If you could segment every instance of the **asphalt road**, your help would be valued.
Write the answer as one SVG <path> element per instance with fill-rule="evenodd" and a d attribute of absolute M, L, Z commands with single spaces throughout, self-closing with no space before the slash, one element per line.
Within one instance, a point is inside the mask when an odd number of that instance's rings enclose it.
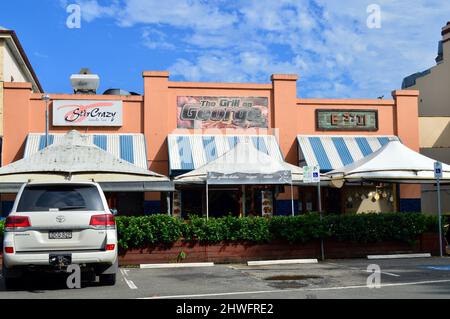
<path fill-rule="evenodd" d="M 2 277 L 0 275 L 0 298 L 83 298 L 87 299 L 104 298 L 126 299 L 131 298 L 169 299 L 176 298 L 252 299 L 273 298 L 317 299 L 330 298 L 368 299 L 377 298 L 429 298 L 434 299 L 450 297 L 450 258 L 419 258 L 413 259 L 379 260 L 354 259 L 350 260 L 330 260 L 315 264 L 257 266 L 235 265 L 217 265 L 213 267 L 157 269 L 120 268 L 116 285 L 112 287 L 103 287 L 96 283 L 82 282 L 82 289 L 67 289 L 64 276 L 42 275 L 28 278 L 21 288 L 13 291 L 5 290 Z M 367 277 L 373 273 L 366 272 L 369 264 L 377 264 L 381 271 L 379 288 L 367 288 Z"/>

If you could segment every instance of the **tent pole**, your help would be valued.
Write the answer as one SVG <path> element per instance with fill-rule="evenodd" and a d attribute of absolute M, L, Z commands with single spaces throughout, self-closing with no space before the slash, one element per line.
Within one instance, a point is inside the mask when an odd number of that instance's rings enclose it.
<path fill-rule="evenodd" d="M 293 191 L 293 186 L 292 181 L 290 185 L 291 191 L 291 212 L 293 217 L 295 215 L 294 210 L 294 206 Z"/>
<path fill-rule="evenodd" d="M 167 192 L 166 195 L 167 209 L 167 213 L 169 217 L 171 214 L 171 207 L 170 192 Z"/>
<path fill-rule="evenodd" d="M 206 218 L 209 219 L 209 194 L 208 181 L 206 181 Z"/>
<path fill-rule="evenodd" d="M 246 215 L 246 200 L 245 185 L 242 185 L 242 217 L 245 217 Z"/>

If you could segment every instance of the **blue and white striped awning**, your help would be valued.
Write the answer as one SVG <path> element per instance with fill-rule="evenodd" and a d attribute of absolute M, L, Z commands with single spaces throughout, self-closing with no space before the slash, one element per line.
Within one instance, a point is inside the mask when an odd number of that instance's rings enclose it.
<path fill-rule="evenodd" d="M 392 140 L 400 140 L 395 136 L 345 136 L 317 135 L 313 136 L 309 135 L 298 135 L 297 138 L 299 145 L 299 166 L 310 166 L 319 165 L 321 172 L 327 172 L 345 166 L 363 158 L 377 150 L 387 143 Z"/>
<path fill-rule="evenodd" d="M 200 167 L 218 158 L 228 151 L 236 146 L 236 144 L 242 141 L 252 142 L 257 149 L 267 154 L 276 159 L 283 160 L 283 157 L 276 139 L 274 135 L 202 135 L 198 134 L 182 135 L 170 134 L 168 137 L 168 142 L 170 169 L 172 174 L 176 171 L 186 172 Z"/>
<path fill-rule="evenodd" d="M 81 134 L 87 136 L 88 142 L 89 142 L 110 153 L 121 159 L 122 159 L 142 168 L 148 169 L 146 151 L 146 144 L 144 134 Z M 41 150 L 45 147 L 45 134 L 41 133 L 30 133 L 27 138 L 24 155 L 24 159 Z M 57 143 L 63 139 L 65 133 L 57 133 L 53 134 L 49 134 L 49 144 Z"/>

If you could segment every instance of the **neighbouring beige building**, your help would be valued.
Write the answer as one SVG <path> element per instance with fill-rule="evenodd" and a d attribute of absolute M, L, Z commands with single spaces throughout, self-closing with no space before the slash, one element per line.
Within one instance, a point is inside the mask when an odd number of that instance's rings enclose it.
<path fill-rule="evenodd" d="M 403 80 L 402 89 L 420 90 L 419 103 L 419 130 L 420 152 L 425 155 L 445 163 L 450 164 L 450 21 L 441 30 L 442 38 L 438 45 L 438 55 L 436 58 L 436 65 L 427 70 L 410 75 Z M 423 212 L 437 212 L 437 197 L 435 186 L 431 185 L 422 186 L 422 199 L 421 204 Z M 442 206 L 443 212 L 450 212 L 450 186 L 442 186 Z"/>
<path fill-rule="evenodd" d="M 3 28 L 0 25 L 0 151 L 1 149 L 1 139 L 3 136 L 3 102 L 4 104 L 3 92 L 4 82 L 28 82 L 32 84 L 32 90 L 37 93 L 43 92 L 42 88 L 36 75 L 14 31 Z"/>

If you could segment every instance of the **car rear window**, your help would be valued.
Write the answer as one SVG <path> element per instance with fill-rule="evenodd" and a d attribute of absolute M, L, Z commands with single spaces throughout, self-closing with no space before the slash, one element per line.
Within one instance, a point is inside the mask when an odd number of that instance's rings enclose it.
<path fill-rule="evenodd" d="M 78 211 L 92 210 L 99 211 L 104 209 L 100 195 L 97 187 L 90 185 L 30 185 L 25 187 L 20 198 L 17 209 L 18 212 L 35 211 L 48 211 L 52 209 Z"/>

